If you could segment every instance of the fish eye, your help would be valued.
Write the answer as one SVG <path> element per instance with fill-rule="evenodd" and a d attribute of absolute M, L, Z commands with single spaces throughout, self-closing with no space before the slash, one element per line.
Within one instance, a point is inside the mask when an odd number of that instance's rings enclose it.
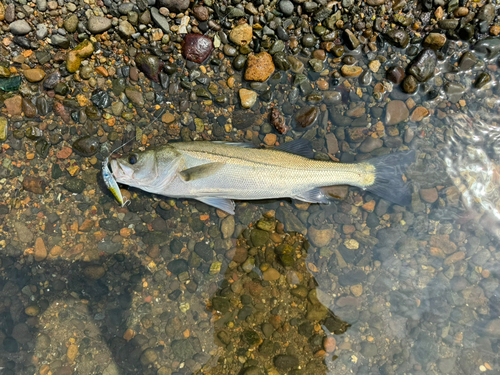
<path fill-rule="evenodd" d="M 137 163 L 137 155 L 135 154 L 131 154 L 128 158 L 129 163 L 132 165 Z"/>

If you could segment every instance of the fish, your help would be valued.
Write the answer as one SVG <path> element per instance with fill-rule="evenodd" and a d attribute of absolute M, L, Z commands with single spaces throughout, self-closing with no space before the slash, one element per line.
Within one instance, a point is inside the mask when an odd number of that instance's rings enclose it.
<path fill-rule="evenodd" d="M 251 144 L 213 141 L 173 142 L 154 148 L 139 152 L 135 152 L 111 161 L 111 170 L 117 182 L 148 192 L 173 198 L 189 198 L 197 200 L 233 215 L 235 208 L 234 200 L 258 200 L 282 198 L 290 198 L 311 203 L 330 203 L 330 198 L 321 188 L 337 185 L 352 185 L 369 191 L 383 198 L 399 205 L 406 206 L 411 202 L 411 193 L 409 185 L 403 178 L 404 169 L 415 160 L 415 151 L 405 151 L 386 155 L 355 163 L 343 163 L 313 159 L 314 154 L 309 141 L 301 139 L 285 143 L 273 148 L 255 148 Z"/>

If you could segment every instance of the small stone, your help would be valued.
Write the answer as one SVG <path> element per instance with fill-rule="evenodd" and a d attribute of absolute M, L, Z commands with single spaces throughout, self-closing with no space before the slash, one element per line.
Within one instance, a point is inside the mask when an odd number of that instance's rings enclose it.
<path fill-rule="evenodd" d="M 274 358 L 274 364 L 277 369 L 282 370 L 289 370 L 298 366 L 299 365 L 299 361 L 297 357 L 293 355 L 279 355 Z"/>
<path fill-rule="evenodd" d="M 344 32 L 344 40 L 348 48 L 352 50 L 356 49 L 360 44 L 359 40 L 356 37 L 349 29 L 345 29 Z"/>
<path fill-rule="evenodd" d="M 23 188 L 28 191 L 32 192 L 36 194 L 43 194 L 45 190 L 45 184 L 43 180 L 39 177 L 36 177 L 28 176 L 24 178 L 23 183 Z"/>
<path fill-rule="evenodd" d="M 188 264 L 186 260 L 182 259 L 178 259 L 171 261 L 167 266 L 168 271 L 177 276 L 183 273 L 188 271 Z"/>
<path fill-rule="evenodd" d="M 263 142 L 268 146 L 274 146 L 277 140 L 277 136 L 275 134 L 269 133 L 264 137 Z"/>
<path fill-rule="evenodd" d="M 125 94 L 128 99 L 134 104 L 138 105 L 139 106 L 144 106 L 144 101 L 143 94 L 135 89 L 128 87 L 125 90 Z"/>
<path fill-rule="evenodd" d="M 385 124 L 388 126 L 396 125 L 405 120 L 409 117 L 409 113 L 408 109 L 406 105 L 403 101 L 397 100 L 393 100 L 387 104 L 386 109 Z"/>
<path fill-rule="evenodd" d="M 422 200 L 428 203 L 433 203 L 437 201 L 438 197 L 438 193 L 436 188 L 429 188 L 425 189 L 420 189 L 420 196 Z"/>
<path fill-rule="evenodd" d="M 164 64 L 157 56 L 148 54 L 144 54 L 140 53 L 135 57 L 135 61 L 138 68 L 150 79 L 156 82 L 159 82 L 159 75 L 163 68 Z"/>
<path fill-rule="evenodd" d="M 97 152 L 99 147 L 99 143 L 98 140 L 92 137 L 88 136 L 85 136 L 78 139 L 74 142 L 72 146 L 74 150 L 78 152 L 81 156 L 89 157 L 93 155 Z"/>
<path fill-rule="evenodd" d="M 416 122 L 422 121 L 422 119 L 429 115 L 429 111 L 424 107 L 420 106 L 415 108 L 411 115 L 410 120 Z"/>
<path fill-rule="evenodd" d="M 323 339 L 323 347 L 327 353 L 332 353 L 335 351 L 336 347 L 336 339 L 332 336 L 328 336 Z"/>
<path fill-rule="evenodd" d="M 32 305 L 28 307 L 25 310 L 26 315 L 31 316 L 37 316 L 40 312 L 40 307 L 36 305 Z"/>
<path fill-rule="evenodd" d="M 366 3 L 371 6 L 379 6 L 384 4 L 385 2 L 385 0 L 367 0 Z"/>
<path fill-rule="evenodd" d="M 26 20 L 18 20 L 11 23 L 10 22 L 9 28 L 10 32 L 14 35 L 17 35 L 22 36 L 27 34 L 31 32 L 31 27 Z"/>
<path fill-rule="evenodd" d="M 99 34 L 104 32 L 108 30 L 112 27 L 112 20 L 108 18 L 104 17 L 96 16 L 91 16 L 88 21 L 87 25 L 87 29 L 93 34 Z"/>
<path fill-rule="evenodd" d="M 14 227 L 16 231 L 19 241 L 23 243 L 31 243 L 33 240 L 34 236 L 32 232 L 24 223 L 18 222 L 14 222 Z"/>
<path fill-rule="evenodd" d="M 70 32 L 68 33 L 73 33 L 77 30 L 78 22 L 79 22 L 78 17 L 76 14 L 73 14 L 65 20 L 63 24 L 64 27 L 66 31 Z"/>
<path fill-rule="evenodd" d="M 271 267 L 264 271 L 263 274 L 263 279 L 267 281 L 274 281 L 279 279 L 280 277 L 280 272 L 275 269 Z"/>
<path fill-rule="evenodd" d="M 341 69 L 341 72 L 344 77 L 356 77 L 360 75 L 363 71 L 363 70 L 361 67 L 353 65 L 343 65 Z"/>
<path fill-rule="evenodd" d="M 4 104 L 6 108 L 8 114 L 13 116 L 20 115 L 21 115 L 22 111 L 22 97 L 19 95 L 15 95 L 15 96 L 8 98 L 4 100 Z"/>
<path fill-rule="evenodd" d="M 383 146 L 383 141 L 379 138 L 368 137 L 361 145 L 359 148 L 360 151 L 364 153 L 369 153 L 376 149 L 377 149 Z"/>
<path fill-rule="evenodd" d="M 312 244 L 317 247 L 323 247 L 328 245 L 333 237 L 334 231 L 332 227 L 317 228 L 313 226 L 311 226 L 308 231 L 308 235 L 310 239 Z"/>
<path fill-rule="evenodd" d="M 490 34 L 494 36 L 498 36 L 500 33 L 500 26 L 498 25 L 492 25 L 489 30 Z"/>
<path fill-rule="evenodd" d="M 90 265 L 92 266 L 87 266 L 84 270 L 84 272 L 85 276 L 91 279 L 95 280 L 99 279 L 103 277 L 105 273 L 105 269 L 103 266 L 97 265 Z"/>
<path fill-rule="evenodd" d="M 318 108 L 314 106 L 305 106 L 297 112 L 295 116 L 296 130 L 303 130 L 308 127 L 316 123 L 320 112 Z"/>
<path fill-rule="evenodd" d="M 386 35 L 388 39 L 389 42 L 393 45 L 400 48 L 406 48 L 410 41 L 410 38 L 407 32 L 401 29 L 394 29 L 389 31 Z"/>
<path fill-rule="evenodd" d="M 390 81 L 396 84 L 400 84 L 403 80 L 405 77 L 405 72 L 403 68 L 398 66 L 393 66 L 388 69 L 386 73 L 386 78 Z"/>
<path fill-rule="evenodd" d="M 402 88 L 405 93 L 411 94 L 415 93 L 418 87 L 418 83 L 415 77 L 411 75 L 409 76 L 408 76 L 404 79 L 402 84 Z"/>
<path fill-rule="evenodd" d="M 242 107 L 246 109 L 251 108 L 255 103 L 257 99 L 257 94 L 255 91 L 246 89 L 239 89 L 239 94 L 241 102 Z"/>
<path fill-rule="evenodd" d="M 94 47 L 92 43 L 88 40 L 83 40 L 79 45 L 69 52 L 67 58 L 66 63 L 66 67 L 69 73 L 73 73 L 77 71 L 80 67 L 82 60 L 92 55 L 94 51 Z M 60 78 L 60 74 L 57 78 L 58 79 Z"/>
<path fill-rule="evenodd" d="M 11 73 L 11 71 L 6 67 L 1 66 L 0 69 L 0 78 L 6 78 L 10 77 Z"/>
<path fill-rule="evenodd" d="M 73 362 L 78 354 L 79 349 L 77 345 L 73 344 L 72 344 L 68 346 L 68 347 L 66 355 L 69 362 Z"/>
<path fill-rule="evenodd" d="M 118 31 L 121 36 L 125 38 L 128 38 L 132 36 L 136 31 L 132 24 L 130 22 L 126 21 L 121 21 L 118 27 Z"/>
<path fill-rule="evenodd" d="M 247 67 L 245 73 L 245 79 L 249 81 L 254 81 L 263 82 L 267 80 L 274 71 L 275 67 L 272 60 L 272 56 L 266 52 L 262 52 L 255 55 L 249 55 L 247 62 Z"/>
<path fill-rule="evenodd" d="M 161 28 L 164 33 L 169 33 L 170 31 L 170 27 L 167 18 L 162 15 L 157 8 L 153 7 L 152 7 L 150 12 L 152 20 L 157 26 Z"/>
<path fill-rule="evenodd" d="M 235 28 L 231 30 L 229 37 L 232 42 L 239 46 L 246 45 L 250 43 L 252 39 L 253 33 L 252 25 L 251 27 L 248 23 L 244 23 L 235 27 Z"/>
<path fill-rule="evenodd" d="M 361 284 L 357 284 L 350 287 L 351 292 L 355 297 L 359 297 L 361 296 L 363 292 L 363 288 Z"/>
<path fill-rule="evenodd" d="M 369 63 L 369 67 L 372 72 L 377 73 L 379 71 L 381 64 L 379 60 L 374 60 Z"/>
<path fill-rule="evenodd" d="M 28 69 L 23 71 L 23 73 L 26 79 L 31 83 L 35 83 L 41 81 L 45 76 L 45 71 L 39 68 L 34 68 L 36 69 Z"/>
<path fill-rule="evenodd" d="M 0 141 L 2 141 L 6 140 L 8 132 L 8 120 L 6 117 L 0 116 Z"/>
<path fill-rule="evenodd" d="M 198 5 L 198 6 L 193 7 L 193 13 L 195 17 L 198 21 L 205 21 L 209 19 L 209 12 L 207 7 Z"/>
<path fill-rule="evenodd" d="M 437 33 L 430 33 L 425 39 L 422 46 L 430 48 L 434 50 L 437 50 L 444 46 L 446 42 L 446 38 L 445 34 Z"/>
<path fill-rule="evenodd" d="M 179 13 L 183 12 L 188 9 L 190 1 L 188 0 L 159 0 L 159 4 L 160 6 L 165 7 L 171 12 L 175 13 Z"/>

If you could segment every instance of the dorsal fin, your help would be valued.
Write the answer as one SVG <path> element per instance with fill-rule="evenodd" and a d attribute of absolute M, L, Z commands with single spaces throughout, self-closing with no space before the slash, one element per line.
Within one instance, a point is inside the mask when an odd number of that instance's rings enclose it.
<path fill-rule="evenodd" d="M 304 138 L 303 138 L 289 142 L 281 144 L 273 149 L 276 150 L 294 154 L 305 157 L 311 159 L 314 157 L 314 154 L 310 141 Z"/>

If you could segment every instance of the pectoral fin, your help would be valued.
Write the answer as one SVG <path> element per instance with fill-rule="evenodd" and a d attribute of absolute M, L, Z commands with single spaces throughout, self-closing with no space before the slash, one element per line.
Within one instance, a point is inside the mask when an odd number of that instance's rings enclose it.
<path fill-rule="evenodd" d="M 208 205 L 212 206 L 221 210 L 231 215 L 234 215 L 235 204 L 233 200 L 223 198 L 213 197 L 206 197 L 202 198 L 195 198 L 198 200 Z"/>
<path fill-rule="evenodd" d="M 207 177 L 215 173 L 224 166 L 224 163 L 215 162 L 201 165 L 187 169 L 179 173 L 181 178 L 185 181 L 191 181 Z"/>

